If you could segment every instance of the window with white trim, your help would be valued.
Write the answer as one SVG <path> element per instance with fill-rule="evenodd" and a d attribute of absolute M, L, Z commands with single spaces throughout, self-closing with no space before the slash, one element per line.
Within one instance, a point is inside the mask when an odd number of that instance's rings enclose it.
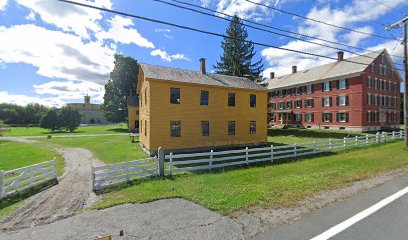
<path fill-rule="evenodd" d="M 323 85 L 323 91 L 331 91 L 331 82 L 324 82 Z"/>
<path fill-rule="evenodd" d="M 332 113 L 322 113 L 322 118 L 323 122 L 332 122 Z"/>
<path fill-rule="evenodd" d="M 346 89 L 347 87 L 347 80 L 345 79 L 340 79 L 339 82 L 339 89 Z"/>
<path fill-rule="evenodd" d="M 314 117 L 313 113 L 306 113 L 305 116 L 305 122 L 314 122 Z"/>

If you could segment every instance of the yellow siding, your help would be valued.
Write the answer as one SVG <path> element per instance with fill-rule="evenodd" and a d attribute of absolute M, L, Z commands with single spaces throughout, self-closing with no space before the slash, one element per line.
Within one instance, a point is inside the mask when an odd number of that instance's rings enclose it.
<path fill-rule="evenodd" d="M 142 81 L 138 86 L 139 100 L 139 110 L 140 108 L 139 115 L 140 120 L 139 123 L 139 135 L 140 141 L 145 148 L 150 149 L 150 141 L 151 137 L 149 133 L 150 129 L 151 106 L 150 97 L 150 82 L 148 81 L 144 81 L 142 77 L 141 79 L 140 77 L 138 78 L 143 80 Z M 146 126 L 146 122 L 147 124 L 147 129 Z"/>
<path fill-rule="evenodd" d="M 135 122 L 138 121 L 139 121 L 139 106 L 128 106 L 128 124 L 129 130 L 131 130 L 135 129 Z"/>
<path fill-rule="evenodd" d="M 150 117 L 149 127 L 150 133 L 150 143 L 148 137 L 141 137 L 141 141 L 144 146 L 151 151 L 155 151 L 160 146 L 167 150 L 174 149 L 196 148 L 203 147 L 261 143 L 267 141 L 267 92 L 243 89 L 237 89 L 179 83 L 175 82 L 147 79 L 142 84 L 141 93 L 147 84 L 150 88 L 150 97 L 148 94 L 148 100 L 151 112 L 144 106 L 141 107 L 141 119 Z M 181 121 L 181 137 L 177 138 L 170 137 L 170 121 Z M 175 87 L 180 88 L 181 104 L 170 104 L 170 87 Z M 200 94 L 201 90 L 209 91 L 209 106 L 200 106 Z M 201 136 L 201 121 L 210 121 L 210 136 Z M 228 107 L 228 92 L 232 92 L 236 94 L 236 107 Z M 228 121 L 236 121 L 236 135 L 228 135 L 228 129 L 227 125 Z M 256 107 L 252 109 L 249 105 L 250 94 L 256 94 L 257 98 Z M 256 121 L 256 134 L 250 134 L 249 129 L 250 121 Z"/>

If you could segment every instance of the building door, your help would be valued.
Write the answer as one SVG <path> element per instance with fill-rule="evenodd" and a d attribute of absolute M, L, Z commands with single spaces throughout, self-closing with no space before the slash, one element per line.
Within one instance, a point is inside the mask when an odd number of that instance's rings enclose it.
<path fill-rule="evenodd" d="M 139 129 L 139 122 L 137 119 L 135 122 L 135 123 L 134 127 L 135 125 L 135 129 Z"/>
<path fill-rule="evenodd" d="M 95 119 L 93 118 L 90 119 L 90 124 L 95 124 Z"/>

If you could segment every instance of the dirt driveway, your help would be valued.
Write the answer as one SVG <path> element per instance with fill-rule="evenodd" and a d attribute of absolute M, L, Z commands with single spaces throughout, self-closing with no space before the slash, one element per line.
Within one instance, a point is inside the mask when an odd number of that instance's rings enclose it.
<path fill-rule="evenodd" d="M 50 223 L 73 215 L 78 211 L 97 200 L 97 196 L 92 192 L 91 179 L 91 168 L 92 164 L 97 165 L 101 165 L 100 161 L 94 159 L 93 155 L 89 150 L 80 148 L 67 148 L 63 149 L 56 149 L 64 157 L 66 164 L 65 174 L 59 180 L 59 184 L 29 198 L 24 206 L 0 222 L 0 228 L 2 231 L 28 227 Z"/>

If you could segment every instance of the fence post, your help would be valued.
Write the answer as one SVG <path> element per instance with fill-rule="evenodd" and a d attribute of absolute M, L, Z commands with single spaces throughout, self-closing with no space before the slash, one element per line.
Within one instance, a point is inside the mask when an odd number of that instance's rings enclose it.
<path fill-rule="evenodd" d="M 355 136 L 355 145 L 357 148 L 358 144 L 358 136 Z"/>
<path fill-rule="evenodd" d="M 248 147 L 246 147 L 246 164 L 249 165 L 249 158 Z"/>
<path fill-rule="evenodd" d="M 404 138 L 403 137 L 403 132 L 404 131 L 400 130 L 399 135 L 400 139 Z"/>
<path fill-rule="evenodd" d="M 0 198 L 1 200 L 4 196 L 5 198 L 4 187 L 4 173 L 6 173 L 2 170 L 0 170 Z"/>
<path fill-rule="evenodd" d="M 172 173 L 172 168 L 173 162 L 172 164 L 173 158 L 173 152 L 170 152 L 170 156 L 169 163 L 170 167 L 169 165 L 169 172 L 171 176 Z"/>
<path fill-rule="evenodd" d="M 380 136 L 378 131 L 376 134 L 376 143 L 379 143 L 380 141 Z"/>
<path fill-rule="evenodd" d="M 162 147 L 159 147 L 158 150 L 158 156 L 159 172 L 159 176 L 164 177 L 164 166 L 165 160 L 164 162 L 165 158 L 164 151 Z"/>
<path fill-rule="evenodd" d="M 213 156 L 213 150 L 211 150 L 210 153 L 209 170 L 212 170 L 212 166 Z"/>
<path fill-rule="evenodd" d="M 331 137 L 328 141 L 329 148 L 328 148 L 331 152 L 332 148 L 332 140 Z"/>
<path fill-rule="evenodd" d="M 395 140 L 395 131 L 393 131 L 392 134 L 392 140 Z"/>
<path fill-rule="evenodd" d="M 368 144 L 368 138 L 369 138 L 368 134 L 366 134 L 365 139 L 365 144 Z"/>
<path fill-rule="evenodd" d="M 384 132 L 382 133 L 384 142 L 387 142 L 387 134 L 388 133 Z"/>
<path fill-rule="evenodd" d="M 343 146 L 345 150 L 347 147 L 347 139 L 345 136 L 343 140 Z"/>
<path fill-rule="evenodd" d="M 317 149 L 316 141 L 313 141 L 313 154 L 315 154 Z"/>
<path fill-rule="evenodd" d="M 271 162 L 274 162 L 274 147 L 272 144 L 270 148 L 271 148 Z"/>
<path fill-rule="evenodd" d="M 297 145 L 298 144 L 294 143 L 294 156 L 296 159 L 297 155 Z"/>
<path fill-rule="evenodd" d="M 92 180 L 92 187 L 93 191 L 96 191 L 97 190 L 95 186 L 95 173 L 94 166 L 91 166 L 91 170 Z"/>
<path fill-rule="evenodd" d="M 57 161 L 55 157 L 54 156 L 53 163 L 53 167 L 54 173 L 53 174 L 55 179 L 57 179 Z"/>

